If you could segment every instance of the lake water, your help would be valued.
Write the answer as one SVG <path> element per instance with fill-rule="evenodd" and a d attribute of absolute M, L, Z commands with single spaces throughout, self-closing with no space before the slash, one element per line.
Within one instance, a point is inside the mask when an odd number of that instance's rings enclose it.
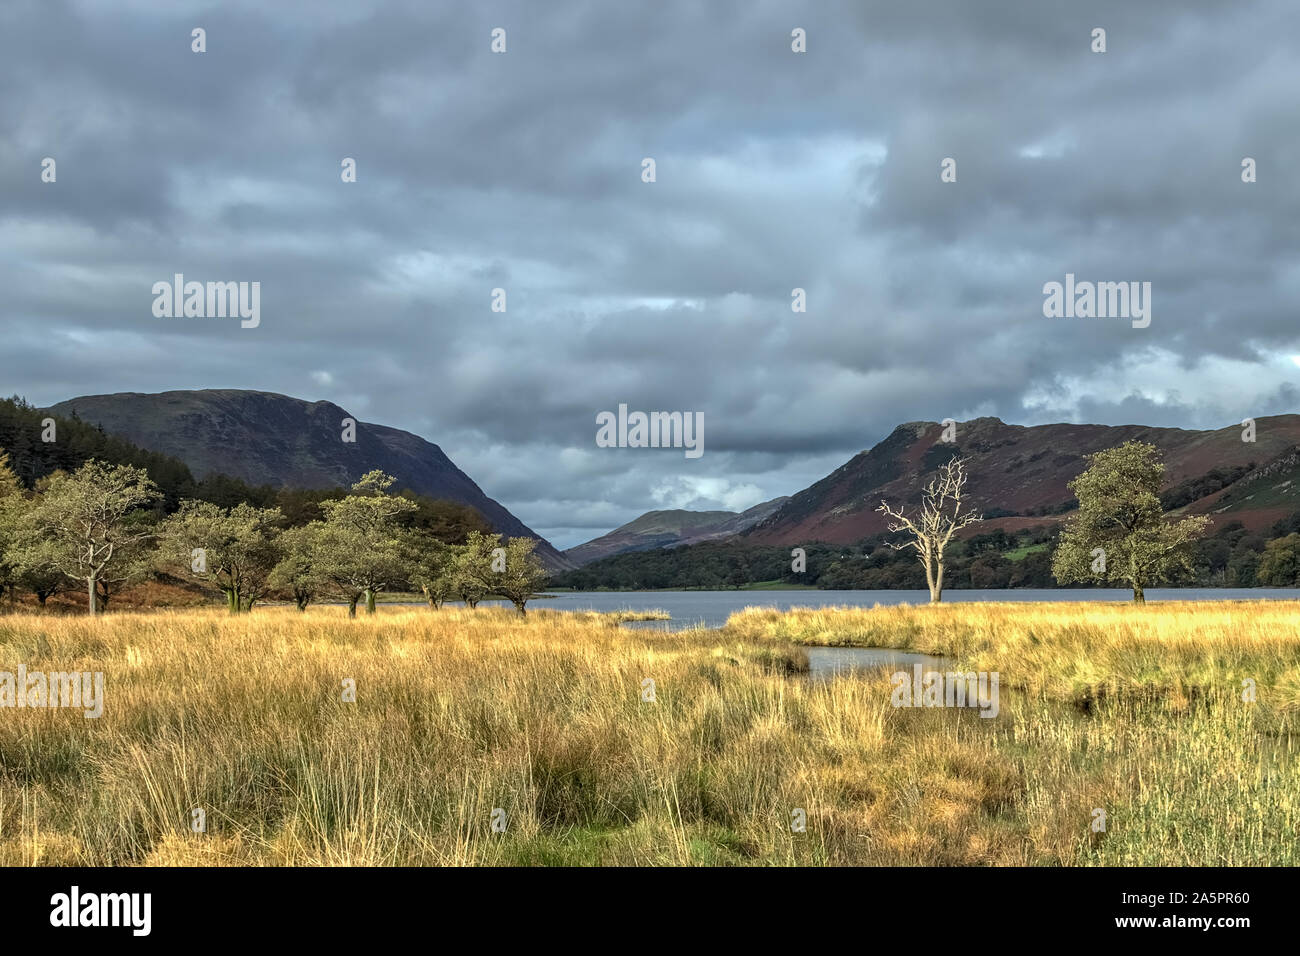
<path fill-rule="evenodd" d="M 671 614 L 671 622 L 644 622 L 640 625 L 674 630 L 698 626 L 714 628 L 722 626 L 730 614 L 746 607 L 763 607 L 784 610 L 794 607 L 817 608 L 831 606 L 871 607 L 877 605 L 928 604 L 927 590 L 801 590 L 773 591 L 677 591 L 560 593 L 530 602 L 529 607 L 540 609 L 612 611 L 661 609 Z M 1124 589 L 1009 589 L 1001 590 L 945 590 L 944 603 L 984 602 L 1131 601 L 1132 592 Z M 1228 589 L 1224 588 L 1147 589 L 1147 602 L 1167 600 L 1292 600 L 1300 599 L 1300 589 L 1276 588 Z"/>

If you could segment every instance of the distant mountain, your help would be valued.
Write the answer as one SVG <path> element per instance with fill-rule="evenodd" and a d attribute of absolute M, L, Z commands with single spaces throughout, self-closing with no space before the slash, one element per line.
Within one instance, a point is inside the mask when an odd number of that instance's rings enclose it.
<path fill-rule="evenodd" d="M 743 512 L 721 511 L 662 510 L 648 512 L 607 534 L 564 551 L 564 556 L 579 566 L 598 559 L 628 552 L 678 546 L 737 535 L 770 515 L 788 499 L 781 497 L 757 505 Z"/>
<path fill-rule="evenodd" d="M 356 417 L 329 401 L 310 402 L 270 392 L 235 390 L 192 390 L 148 394 L 135 392 L 77 397 L 51 407 L 56 414 L 78 417 L 144 448 L 170 455 L 186 463 L 198 479 L 219 472 L 258 485 L 264 484 L 312 489 L 349 486 L 367 471 L 378 468 L 397 478 L 399 488 L 468 505 L 479 511 L 495 530 L 509 537 L 525 536 L 539 539 L 537 554 L 552 571 L 574 566 L 562 554 L 484 492 L 434 444 L 400 429 L 356 421 L 354 442 L 343 442 L 344 420 Z"/>
<path fill-rule="evenodd" d="M 943 425 L 929 421 L 899 425 L 887 438 L 788 500 L 775 512 L 743 533 L 754 544 L 798 544 L 814 541 L 849 544 L 885 530 L 885 519 L 875 510 L 883 497 L 893 505 L 917 506 L 925 484 L 941 463 L 953 455 L 969 458 L 967 497 L 989 519 L 971 529 L 972 534 L 1000 527 L 1007 531 L 1059 521 L 1076 506 L 1067 485 L 1086 467 L 1085 455 L 1135 439 L 1160 448 L 1167 468 L 1163 497 L 1166 509 L 1223 516 L 1223 520 L 1238 520 L 1251 530 L 1261 530 L 1300 509 L 1300 414 L 1257 418 L 1254 442 L 1244 441 L 1241 425 L 1205 432 L 1135 425 L 1115 426 L 1057 424 L 1019 427 L 988 416 L 957 424 L 955 442 L 942 442 Z"/>

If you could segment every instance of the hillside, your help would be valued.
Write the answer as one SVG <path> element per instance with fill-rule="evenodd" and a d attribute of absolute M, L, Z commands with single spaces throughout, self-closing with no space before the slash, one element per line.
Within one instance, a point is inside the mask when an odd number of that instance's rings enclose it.
<path fill-rule="evenodd" d="M 1011 531 L 1057 521 L 1074 506 L 1067 484 L 1086 467 L 1085 455 L 1132 440 L 1148 442 L 1160 449 L 1165 460 L 1167 506 L 1193 513 L 1226 513 L 1249 529 L 1264 529 L 1297 509 L 1297 450 L 1300 446 L 1300 415 L 1285 415 L 1257 419 L 1256 442 L 1243 442 L 1240 425 L 1207 432 L 1133 425 L 1117 426 L 1056 424 L 1039 426 L 1010 425 L 991 417 L 957 424 L 956 442 L 941 442 L 942 425 L 930 422 L 905 423 L 868 451 L 861 452 L 830 475 L 791 497 L 773 514 L 743 534 L 754 544 L 797 544 L 813 541 L 847 544 L 884 531 L 886 522 L 876 509 L 882 499 L 913 507 L 919 502 L 923 486 L 938 465 L 953 454 L 968 458 L 968 499 L 989 518 L 978 530 L 1000 528 Z"/>
<path fill-rule="evenodd" d="M 673 547 L 736 535 L 770 515 L 788 499 L 781 497 L 757 505 L 743 512 L 719 511 L 662 510 L 648 512 L 605 535 L 566 550 L 563 554 L 578 566 L 615 555 L 664 547 Z"/>
<path fill-rule="evenodd" d="M 538 556 L 553 570 L 571 567 L 569 560 L 476 485 L 437 445 L 399 429 L 356 421 L 354 442 L 343 442 L 343 419 L 356 418 L 341 407 L 326 401 L 310 402 L 269 392 L 234 390 L 193 390 L 150 394 L 133 392 L 77 397 L 51 407 L 56 414 L 78 417 L 138 446 L 182 460 L 199 479 L 220 472 L 253 484 L 314 489 L 348 486 L 369 470 L 378 468 L 396 477 L 399 488 L 472 506 L 502 535 L 538 538 Z"/>

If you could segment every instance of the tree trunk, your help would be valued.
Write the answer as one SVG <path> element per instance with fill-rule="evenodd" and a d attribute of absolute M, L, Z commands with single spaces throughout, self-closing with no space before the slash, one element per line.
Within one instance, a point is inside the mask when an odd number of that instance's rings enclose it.
<path fill-rule="evenodd" d="M 526 615 L 526 611 L 525 607 L 526 601 L 517 600 L 513 602 L 520 615 L 522 616 Z"/>
<path fill-rule="evenodd" d="M 88 612 L 91 617 L 95 616 L 97 612 L 98 606 L 97 600 L 98 596 L 97 591 L 97 582 L 96 577 L 92 576 L 87 578 L 88 584 Z"/>
<path fill-rule="evenodd" d="M 349 618 L 355 618 L 357 605 L 360 595 L 355 595 L 350 598 L 348 614 Z"/>
<path fill-rule="evenodd" d="M 1135 552 L 1130 558 L 1131 580 L 1134 593 L 1133 603 L 1138 604 L 1145 604 L 1145 599 L 1144 588 L 1137 569 L 1137 560 Z"/>
<path fill-rule="evenodd" d="M 47 592 L 37 591 L 36 595 L 38 598 L 39 605 L 43 610 L 46 606 L 46 602 L 50 594 Z"/>
<path fill-rule="evenodd" d="M 237 592 L 233 589 L 226 590 L 227 606 L 228 613 L 233 615 L 238 613 L 237 596 Z"/>
<path fill-rule="evenodd" d="M 369 615 L 373 615 L 376 609 L 375 604 L 375 595 L 373 590 L 367 589 L 365 592 L 365 601 L 366 613 Z"/>
<path fill-rule="evenodd" d="M 296 605 L 299 612 L 305 612 L 310 600 L 310 596 L 300 592 L 295 594 Z"/>
<path fill-rule="evenodd" d="M 929 590 L 931 603 L 937 603 L 941 598 L 941 584 L 936 578 L 933 557 L 928 548 L 922 552 L 922 562 L 925 570 L 928 590 Z"/>

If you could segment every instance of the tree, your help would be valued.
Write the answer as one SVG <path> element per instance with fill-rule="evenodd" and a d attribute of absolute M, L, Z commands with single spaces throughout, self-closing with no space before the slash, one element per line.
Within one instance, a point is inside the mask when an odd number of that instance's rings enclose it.
<path fill-rule="evenodd" d="M 903 511 L 893 509 L 884 499 L 878 509 L 891 519 L 887 527 L 890 532 L 907 532 L 911 538 L 901 543 L 888 543 L 895 550 L 914 548 L 925 572 L 931 603 L 941 603 L 942 596 L 946 549 L 956 532 L 984 519 L 970 508 L 963 509 L 963 495 L 967 477 L 964 470 L 965 460 L 953 457 L 941 465 L 938 473 L 925 487 L 920 511 L 915 518 L 908 517 Z"/>
<path fill-rule="evenodd" d="M 1265 585 L 1284 587 L 1293 587 L 1300 586 L 1300 533 L 1293 533 L 1268 542 L 1255 570 L 1256 580 Z"/>
<path fill-rule="evenodd" d="M 1207 516 L 1191 516 L 1175 522 L 1165 516 L 1159 497 L 1165 469 L 1155 446 L 1131 440 L 1117 447 L 1088 455 L 1089 465 L 1069 486 L 1079 501 L 1078 511 L 1067 519 L 1052 563 L 1053 573 L 1059 582 L 1094 580 L 1121 583 L 1132 588 L 1134 603 L 1145 603 L 1145 588 L 1161 581 L 1170 581 L 1192 573 L 1193 545 L 1211 521 Z"/>
<path fill-rule="evenodd" d="M 525 605 L 541 587 L 548 574 L 534 553 L 537 543 L 536 539 L 525 537 L 516 537 L 508 540 L 504 549 L 504 569 L 492 572 L 492 590 L 509 599 L 521 615 L 526 614 Z"/>
<path fill-rule="evenodd" d="M 17 534 L 20 563 L 25 567 L 49 567 L 86 586 L 89 615 L 97 614 L 101 586 L 119 583 L 139 573 L 139 557 L 151 535 L 146 508 L 161 496 L 144 470 L 125 465 L 112 466 L 92 458 L 71 475 L 56 471 L 43 486 L 42 493 L 23 517 Z"/>
<path fill-rule="evenodd" d="M 971 563 L 969 569 L 970 587 L 977 589 L 1002 588 L 1007 587 L 1016 564 L 998 553 L 988 553 L 980 556 Z"/>
<path fill-rule="evenodd" d="M 11 467 L 9 454 L 0 449 L 0 500 L 24 493 L 24 487 Z"/>
<path fill-rule="evenodd" d="M 355 619 L 357 603 L 366 595 L 366 587 L 362 580 L 364 573 L 350 556 L 353 548 L 357 547 L 359 535 L 336 524 L 321 521 L 312 523 L 313 534 L 310 539 L 309 563 L 324 582 L 328 590 L 341 597 L 348 604 L 348 616 Z"/>
<path fill-rule="evenodd" d="M 15 536 L 22 517 L 28 506 L 23 494 L 23 487 L 10 466 L 8 453 L 0 450 L 0 598 L 17 586 L 21 578 L 21 569 L 17 563 L 16 544 Z"/>
<path fill-rule="evenodd" d="M 729 586 L 739 589 L 752 580 L 749 564 L 742 553 L 732 559 L 732 565 L 726 579 Z"/>
<path fill-rule="evenodd" d="M 411 584 L 422 591 L 431 608 L 438 609 L 454 592 L 454 551 L 428 533 L 414 531 L 409 542 L 409 579 Z"/>
<path fill-rule="evenodd" d="M 305 526 L 287 529 L 280 536 L 282 558 L 270 574 L 269 585 L 276 590 L 290 592 L 299 611 L 305 611 L 308 605 L 328 583 L 317 567 L 318 539 L 322 525 L 320 521 Z"/>
<path fill-rule="evenodd" d="M 466 543 L 454 549 L 451 565 L 451 589 L 473 610 L 492 589 L 492 550 L 500 546 L 500 535 L 472 531 L 467 537 Z"/>
<path fill-rule="evenodd" d="M 375 594 L 405 581 L 409 556 L 409 541 L 401 522 L 419 508 L 415 502 L 387 493 L 396 480 L 378 469 L 368 473 L 352 486 L 353 493 L 341 499 L 321 501 L 320 506 L 326 518 L 316 538 L 313 565 L 349 600 L 349 616 L 355 616 L 356 602 L 364 595 L 368 615 L 375 612 Z"/>
<path fill-rule="evenodd" d="M 39 605 L 44 609 L 49 598 L 63 592 L 71 589 L 72 583 L 67 577 L 55 568 L 37 565 L 29 567 L 20 567 L 17 576 L 18 585 L 31 592 L 37 597 Z M 102 599 L 104 581 L 100 580 L 101 597 Z"/>
<path fill-rule="evenodd" d="M 283 555 L 278 540 L 283 517 L 278 508 L 261 509 L 243 502 L 229 509 L 204 501 L 185 500 L 177 512 L 164 523 L 162 533 L 165 563 L 224 593 L 230 614 L 251 611 L 255 602 L 265 596 L 270 587 L 270 576 Z"/>

